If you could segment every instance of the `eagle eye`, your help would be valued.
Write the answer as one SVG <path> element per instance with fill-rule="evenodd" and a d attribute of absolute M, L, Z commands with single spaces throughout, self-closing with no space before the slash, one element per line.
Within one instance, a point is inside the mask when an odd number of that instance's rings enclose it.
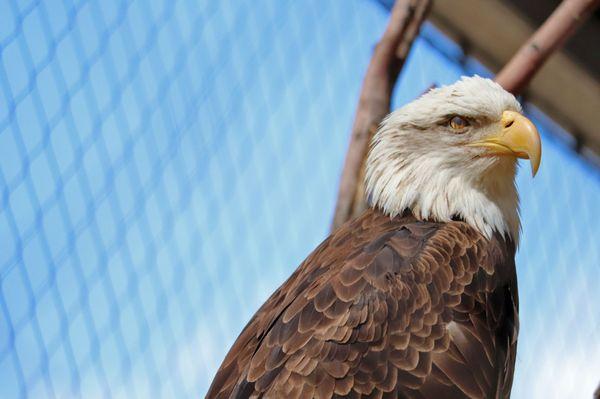
<path fill-rule="evenodd" d="M 467 128 L 470 124 L 468 120 L 462 117 L 458 116 L 453 116 L 449 121 L 448 123 L 450 127 L 454 130 L 458 132 L 461 132 Z"/>

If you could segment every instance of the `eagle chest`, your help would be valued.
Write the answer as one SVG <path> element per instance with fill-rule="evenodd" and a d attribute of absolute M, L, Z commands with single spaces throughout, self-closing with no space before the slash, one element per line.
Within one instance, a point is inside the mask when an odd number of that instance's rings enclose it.
<path fill-rule="evenodd" d="M 277 397 L 409 397 L 482 398 L 499 397 L 510 388 L 516 341 L 516 301 L 512 298 L 510 273 L 500 271 L 505 254 L 500 241 L 486 240 L 463 222 L 441 223 L 423 222 L 407 216 L 391 219 L 373 211 L 367 211 L 362 217 L 347 225 L 319 246 L 257 313 L 229 353 L 215 380 L 222 378 L 219 389 L 214 382 L 208 397 L 245 397 L 254 396 Z"/>

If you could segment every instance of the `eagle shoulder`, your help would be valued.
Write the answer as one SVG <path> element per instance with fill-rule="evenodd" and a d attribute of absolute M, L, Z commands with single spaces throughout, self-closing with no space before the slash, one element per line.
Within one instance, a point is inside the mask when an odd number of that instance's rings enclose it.
<path fill-rule="evenodd" d="M 358 219 L 344 226 L 318 247 L 260 309 L 245 328 L 224 361 L 208 393 L 208 397 L 368 397 L 421 397 L 473 398 L 504 397 L 507 383 L 509 392 L 514 350 L 510 347 L 516 339 L 516 323 L 506 319 L 516 319 L 516 283 L 507 265 L 514 270 L 513 255 L 502 239 L 487 240 L 463 222 L 438 223 L 418 221 L 410 216 L 389 218 L 372 209 Z"/>

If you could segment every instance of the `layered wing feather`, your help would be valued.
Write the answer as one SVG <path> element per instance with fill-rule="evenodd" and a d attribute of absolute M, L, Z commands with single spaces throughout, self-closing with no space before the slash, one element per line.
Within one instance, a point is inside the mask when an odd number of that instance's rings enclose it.
<path fill-rule="evenodd" d="M 491 398 L 509 396 L 516 344 L 517 324 L 516 278 L 514 268 L 514 248 L 499 237 L 487 240 L 464 222 L 437 223 L 418 221 L 409 215 L 392 219 L 370 209 L 360 218 L 344 226 L 319 246 L 282 286 L 278 289 L 249 322 L 223 362 L 208 393 L 209 398 L 283 397 L 290 398 L 372 397 L 377 398 Z"/>

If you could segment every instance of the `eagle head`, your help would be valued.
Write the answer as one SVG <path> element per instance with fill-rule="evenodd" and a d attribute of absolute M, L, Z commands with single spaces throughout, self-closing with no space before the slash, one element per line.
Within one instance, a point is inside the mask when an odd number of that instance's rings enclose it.
<path fill-rule="evenodd" d="M 531 121 L 521 114 L 521 107 L 515 97 L 491 80 L 476 76 L 465 77 L 453 84 L 431 90 L 414 101 L 388 115 L 381 124 L 372 142 L 366 166 L 366 190 L 370 203 L 392 217 L 409 210 L 418 218 L 443 222 L 458 218 L 465 221 L 489 238 L 495 231 L 518 242 L 520 228 L 517 191 L 515 185 L 517 158 L 529 158 L 533 175 L 538 171 L 541 157 L 541 142 L 537 130 Z"/>

